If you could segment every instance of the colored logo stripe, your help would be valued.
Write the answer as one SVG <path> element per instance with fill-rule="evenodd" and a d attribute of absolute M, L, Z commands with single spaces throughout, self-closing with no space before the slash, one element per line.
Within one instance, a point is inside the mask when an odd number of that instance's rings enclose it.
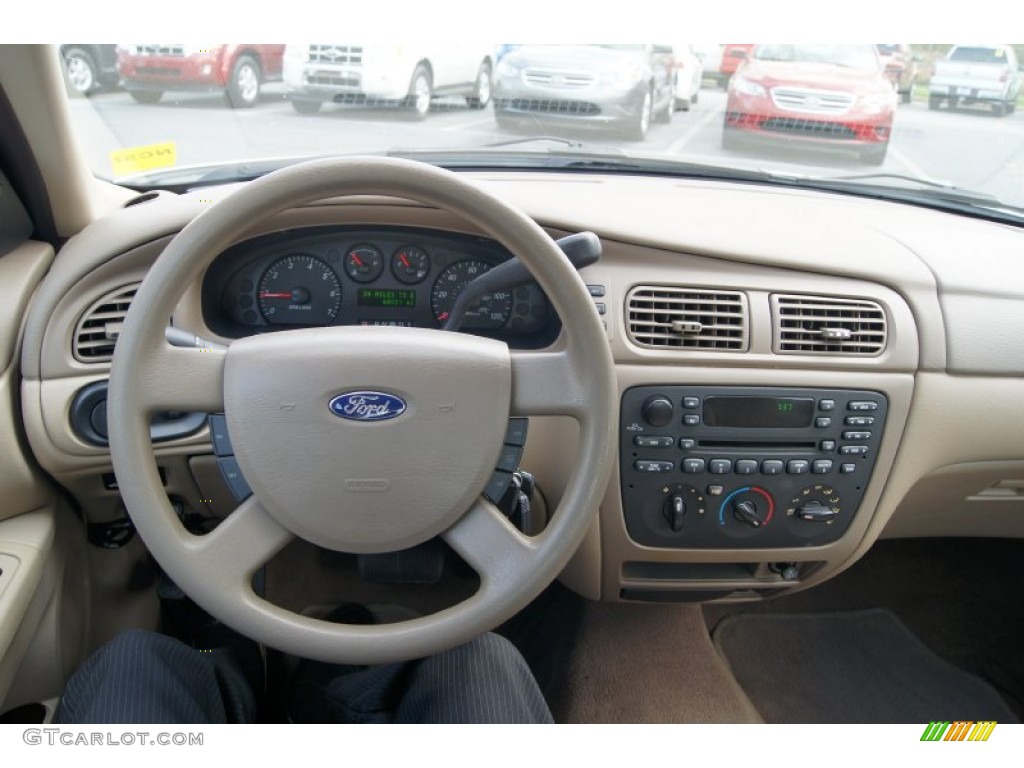
<path fill-rule="evenodd" d="M 932 721 L 928 725 L 921 737 L 920 741 L 987 741 L 997 724 L 997 721 L 958 721 L 954 722 L 944 721 Z"/>

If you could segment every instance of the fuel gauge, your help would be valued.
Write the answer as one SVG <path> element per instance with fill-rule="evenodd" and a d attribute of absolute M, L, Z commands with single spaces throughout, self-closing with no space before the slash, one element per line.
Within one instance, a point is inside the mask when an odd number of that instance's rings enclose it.
<path fill-rule="evenodd" d="M 392 256 L 391 267 L 394 276 L 400 281 L 407 284 L 416 284 L 425 279 L 429 272 L 431 263 L 428 254 L 420 246 L 408 245 L 397 250 Z"/>

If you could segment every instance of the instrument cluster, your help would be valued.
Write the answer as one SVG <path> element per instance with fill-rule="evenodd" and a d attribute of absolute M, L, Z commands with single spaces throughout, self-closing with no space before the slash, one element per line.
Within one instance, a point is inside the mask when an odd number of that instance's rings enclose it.
<path fill-rule="evenodd" d="M 462 234 L 404 228 L 319 227 L 275 233 L 238 244 L 219 256 L 207 272 L 203 282 L 202 299 L 205 322 L 216 333 L 231 338 L 294 328 L 339 325 L 380 325 L 431 328 L 443 326 L 459 293 L 474 279 L 513 256 L 502 246 L 490 239 Z M 460 330 L 501 339 L 518 348 L 537 348 L 553 342 L 561 325 L 541 287 L 533 283 L 485 295 L 468 309 Z"/>

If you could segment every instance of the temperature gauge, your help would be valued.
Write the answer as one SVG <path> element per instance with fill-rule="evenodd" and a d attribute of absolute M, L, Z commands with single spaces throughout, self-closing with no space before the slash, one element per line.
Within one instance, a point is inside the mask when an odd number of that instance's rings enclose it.
<path fill-rule="evenodd" d="M 384 266 L 384 258 L 380 250 L 371 245 L 361 244 L 349 249 L 345 256 L 344 267 L 346 273 L 353 281 L 367 283 L 377 279 L 382 273 Z"/>

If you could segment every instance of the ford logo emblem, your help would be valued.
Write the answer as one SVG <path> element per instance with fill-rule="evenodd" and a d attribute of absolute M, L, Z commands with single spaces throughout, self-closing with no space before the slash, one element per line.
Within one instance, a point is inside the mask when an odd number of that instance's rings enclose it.
<path fill-rule="evenodd" d="M 395 395 L 377 391 L 356 391 L 339 394 L 330 400 L 329 407 L 332 413 L 341 418 L 356 421 L 380 421 L 392 419 L 404 413 L 407 408 L 407 402 Z"/>

